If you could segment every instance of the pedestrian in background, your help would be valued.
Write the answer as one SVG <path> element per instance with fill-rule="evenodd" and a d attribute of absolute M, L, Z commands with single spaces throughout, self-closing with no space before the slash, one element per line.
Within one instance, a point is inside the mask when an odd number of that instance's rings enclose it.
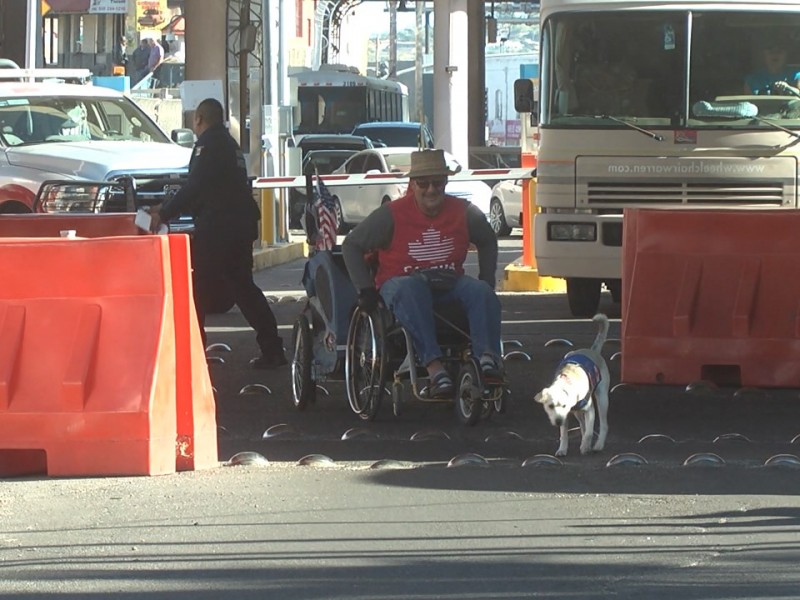
<path fill-rule="evenodd" d="M 132 78 L 132 85 L 135 85 L 139 81 L 147 74 L 147 70 L 150 53 L 150 48 L 146 39 L 141 39 L 138 47 L 133 51 L 131 59 L 133 69 Z"/>
<path fill-rule="evenodd" d="M 160 66 L 164 59 L 164 50 L 158 41 L 152 38 L 148 38 L 147 42 L 150 50 L 147 66 L 148 73 L 153 73 L 154 78 L 156 69 Z"/>
<path fill-rule="evenodd" d="M 184 212 L 190 212 L 194 216 L 195 227 L 192 243 L 192 257 L 195 304 L 205 347 L 206 343 L 205 319 L 211 299 L 219 295 L 218 287 L 221 282 L 255 332 L 261 355 L 250 361 L 253 368 L 268 369 L 287 364 L 281 339 L 278 335 L 276 320 L 262 291 L 253 280 L 253 243 L 258 237 L 259 209 L 253 197 L 242 150 L 224 126 L 223 107 L 217 99 L 207 98 L 199 104 L 194 114 L 193 127 L 197 137 L 189 167 L 188 181 L 171 199 L 167 200 L 153 216 L 151 229 L 157 232 L 162 222 L 166 222 Z"/>
<path fill-rule="evenodd" d="M 116 53 L 114 59 L 114 65 L 120 66 L 124 68 L 126 74 L 128 74 L 127 70 L 129 59 L 127 52 L 127 40 L 123 35 L 119 41 L 117 46 Z"/>

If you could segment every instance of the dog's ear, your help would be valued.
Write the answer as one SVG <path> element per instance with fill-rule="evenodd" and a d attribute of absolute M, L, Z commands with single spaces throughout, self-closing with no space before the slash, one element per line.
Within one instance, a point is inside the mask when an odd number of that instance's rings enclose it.
<path fill-rule="evenodd" d="M 535 395 L 534 399 L 537 403 L 544 404 L 545 402 L 543 392 L 540 392 Z"/>

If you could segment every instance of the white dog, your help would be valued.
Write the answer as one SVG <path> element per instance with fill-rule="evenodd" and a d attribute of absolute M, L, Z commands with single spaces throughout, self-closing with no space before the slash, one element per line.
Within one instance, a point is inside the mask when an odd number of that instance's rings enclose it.
<path fill-rule="evenodd" d="M 552 425 L 560 427 L 560 442 L 555 456 L 566 456 L 568 448 L 568 417 L 571 412 L 579 421 L 581 432 L 580 453 L 587 454 L 590 450 L 601 451 L 604 447 L 608 430 L 607 418 L 610 376 L 607 364 L 601 353 L 608 334 L 609 322 L 605 314 L 597 314 L 592 319 L 598 326 L 598 333 L 590 349 L 576 350 L 568 353 L 557 367 L 555 378 L 551 385 L 536 395 L 535 400 L 543 405 Z M 595 419 L 595 403 L 599 421 L 599 430 L 596 442 L 592 447 Z"/>

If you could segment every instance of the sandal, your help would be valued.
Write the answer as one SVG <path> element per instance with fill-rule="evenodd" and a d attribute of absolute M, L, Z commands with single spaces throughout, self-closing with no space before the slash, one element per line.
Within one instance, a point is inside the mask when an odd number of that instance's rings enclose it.
<path fill-rule="evenodd" d="M 446 371 L 440 371 L 430 378 L 428 393 L 429 397 L 435 399 L 443 399 L 452 398 L 454 394 L 454 385 L 452 379 Z"/>
<path fill-rule="evenodd" d="M 493 355 L 486 353 L 481 356 L 479 361 L 483 378 L 489 383 L 502 382 L 504 378 L 502 362 L 494 357 Z"/>

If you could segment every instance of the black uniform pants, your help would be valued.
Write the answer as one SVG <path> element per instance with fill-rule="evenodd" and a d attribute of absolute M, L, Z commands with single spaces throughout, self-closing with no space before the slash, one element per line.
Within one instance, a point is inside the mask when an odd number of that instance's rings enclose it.
<path fill-rule="evenodd" d="M 202 332 L 204 345 L 206 347 L 205 318 L 213 299 L 220 295 L 220 286 L 224 286 L 223 293 L 230 296 L 241 311 L 244 317 L 256 333 L 256 340 L 263 354 L 269 356 L 283 353 L 282 340 L 278 335 L 276 319 L 262 291 L 254 282 L 252 270 L 253 266 L 252 241 L 208 234 L 196 235 L 192 242 L 192 253 L 194 296 L 199 324 Z"/>

